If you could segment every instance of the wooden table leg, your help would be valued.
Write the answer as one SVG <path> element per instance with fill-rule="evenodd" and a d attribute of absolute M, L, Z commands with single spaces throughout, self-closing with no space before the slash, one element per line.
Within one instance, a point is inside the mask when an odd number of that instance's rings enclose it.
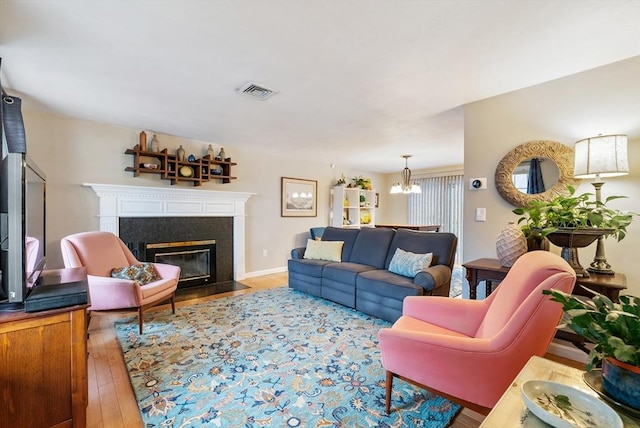
<path fill-rule="evenodd" d="M 477 285 L 478 287 L 477 273 L 475 269 L 470 269 L 466 268 L 466 278 L 469 284 L 469 293 L 470 299 L 471 299 L 475 300 L 477 296 Z"/>

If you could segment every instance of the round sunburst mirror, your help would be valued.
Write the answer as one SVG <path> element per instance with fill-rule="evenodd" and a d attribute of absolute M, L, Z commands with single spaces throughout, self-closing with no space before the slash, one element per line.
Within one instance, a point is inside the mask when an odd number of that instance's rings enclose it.
<path fill-rule="evenodd" d="M 579 181 L 573 177 L 573 171 L 574 153 L 572 149 L 558 142 L 543 140 L 538 140 L 522 144 L 507 153 L 498 164 L 495 174 L 495 185 L 500 195 L 508 202 L 517 207 L 527 206 L 529 202 L 534 200 L 547 201 L 558 195 L 568 195 L 567 185 L 575 186 Z M 555 165 L 547 165 L 544 169 L 550 171 L 548 177 L 545 181 L 546 189 L 542 192 L 530 194 L 522 186 L 516 187 L 518 180 L 519 171 L 525 163 L 534 158 L 540 159 L 544 162 L 550 162 Z"/>

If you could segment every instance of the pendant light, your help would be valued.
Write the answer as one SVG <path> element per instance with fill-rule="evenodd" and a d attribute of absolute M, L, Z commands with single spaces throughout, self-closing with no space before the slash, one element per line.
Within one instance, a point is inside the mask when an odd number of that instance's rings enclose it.
<path fill-rule="evenodd" d="M 401 172 L 401 183 L 397 183 L 393 185 L 390 191 L 391 194 L 396 194 L 401 193 L 405 194 L 414 193 L 421 193 L 421 187 L 416 183 L 411 184 L 411 171 L 408 167 L 408 159 L 413 155 L 404 155 L 402 156 L 405 160 L 405 168 Z"/>

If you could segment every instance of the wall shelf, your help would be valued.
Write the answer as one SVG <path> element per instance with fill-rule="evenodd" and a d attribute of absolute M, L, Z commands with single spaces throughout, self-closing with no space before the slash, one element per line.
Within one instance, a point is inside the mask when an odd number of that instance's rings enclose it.
<path fill-rule="evenodd" d="M 168 153 L 166 148 L 159 152 L 147 151 L 142 151 L 138 144 L 132 149 L 127 149 L 124 154 L 133 155 L 133 167 L 125 167 L 125 171 L 133 172 L 134 177 L 138 177 L 140 173 L 160 174 L 162 179 L 169 180 L 172 185 L 182 182 L 191 182 L 195 186 L 199 186 L 203 183 L 213 180 L 220 180 L 224 183 L 229 183 L 237 177 L 231 175 L 231 167 L 237 165 L 228 158 L 224 160 L 219 160 L 211 159 L 208 154 L 192 162 L 186 161 L 179 161 L 177 155 Z M 156 169 L 148 165 L 157 165 Z M 222 172 L 218 174 L 213 172 L 215 170 Z"/>

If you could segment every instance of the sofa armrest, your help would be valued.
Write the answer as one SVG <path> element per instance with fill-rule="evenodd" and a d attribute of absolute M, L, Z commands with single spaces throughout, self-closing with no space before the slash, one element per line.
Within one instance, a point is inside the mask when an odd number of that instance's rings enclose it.
<path fill-rule="evenodd" d="M 421 286 L 426 292 L 429 292 L 435 295 L 435 290 L 451 282 L 452 271 L 448 266 L 442 265 L 434 265 L 436 266 L 431 266 L 425 270 L 418 273 L 414 279 L 414 284 Z"/>
<path fill-rule="evenodd" d="M 306 248 L 307 247 L 299 247 L 291 250 L 291 258 L 294 259 L 302 259 L 304 255 Z"/>

